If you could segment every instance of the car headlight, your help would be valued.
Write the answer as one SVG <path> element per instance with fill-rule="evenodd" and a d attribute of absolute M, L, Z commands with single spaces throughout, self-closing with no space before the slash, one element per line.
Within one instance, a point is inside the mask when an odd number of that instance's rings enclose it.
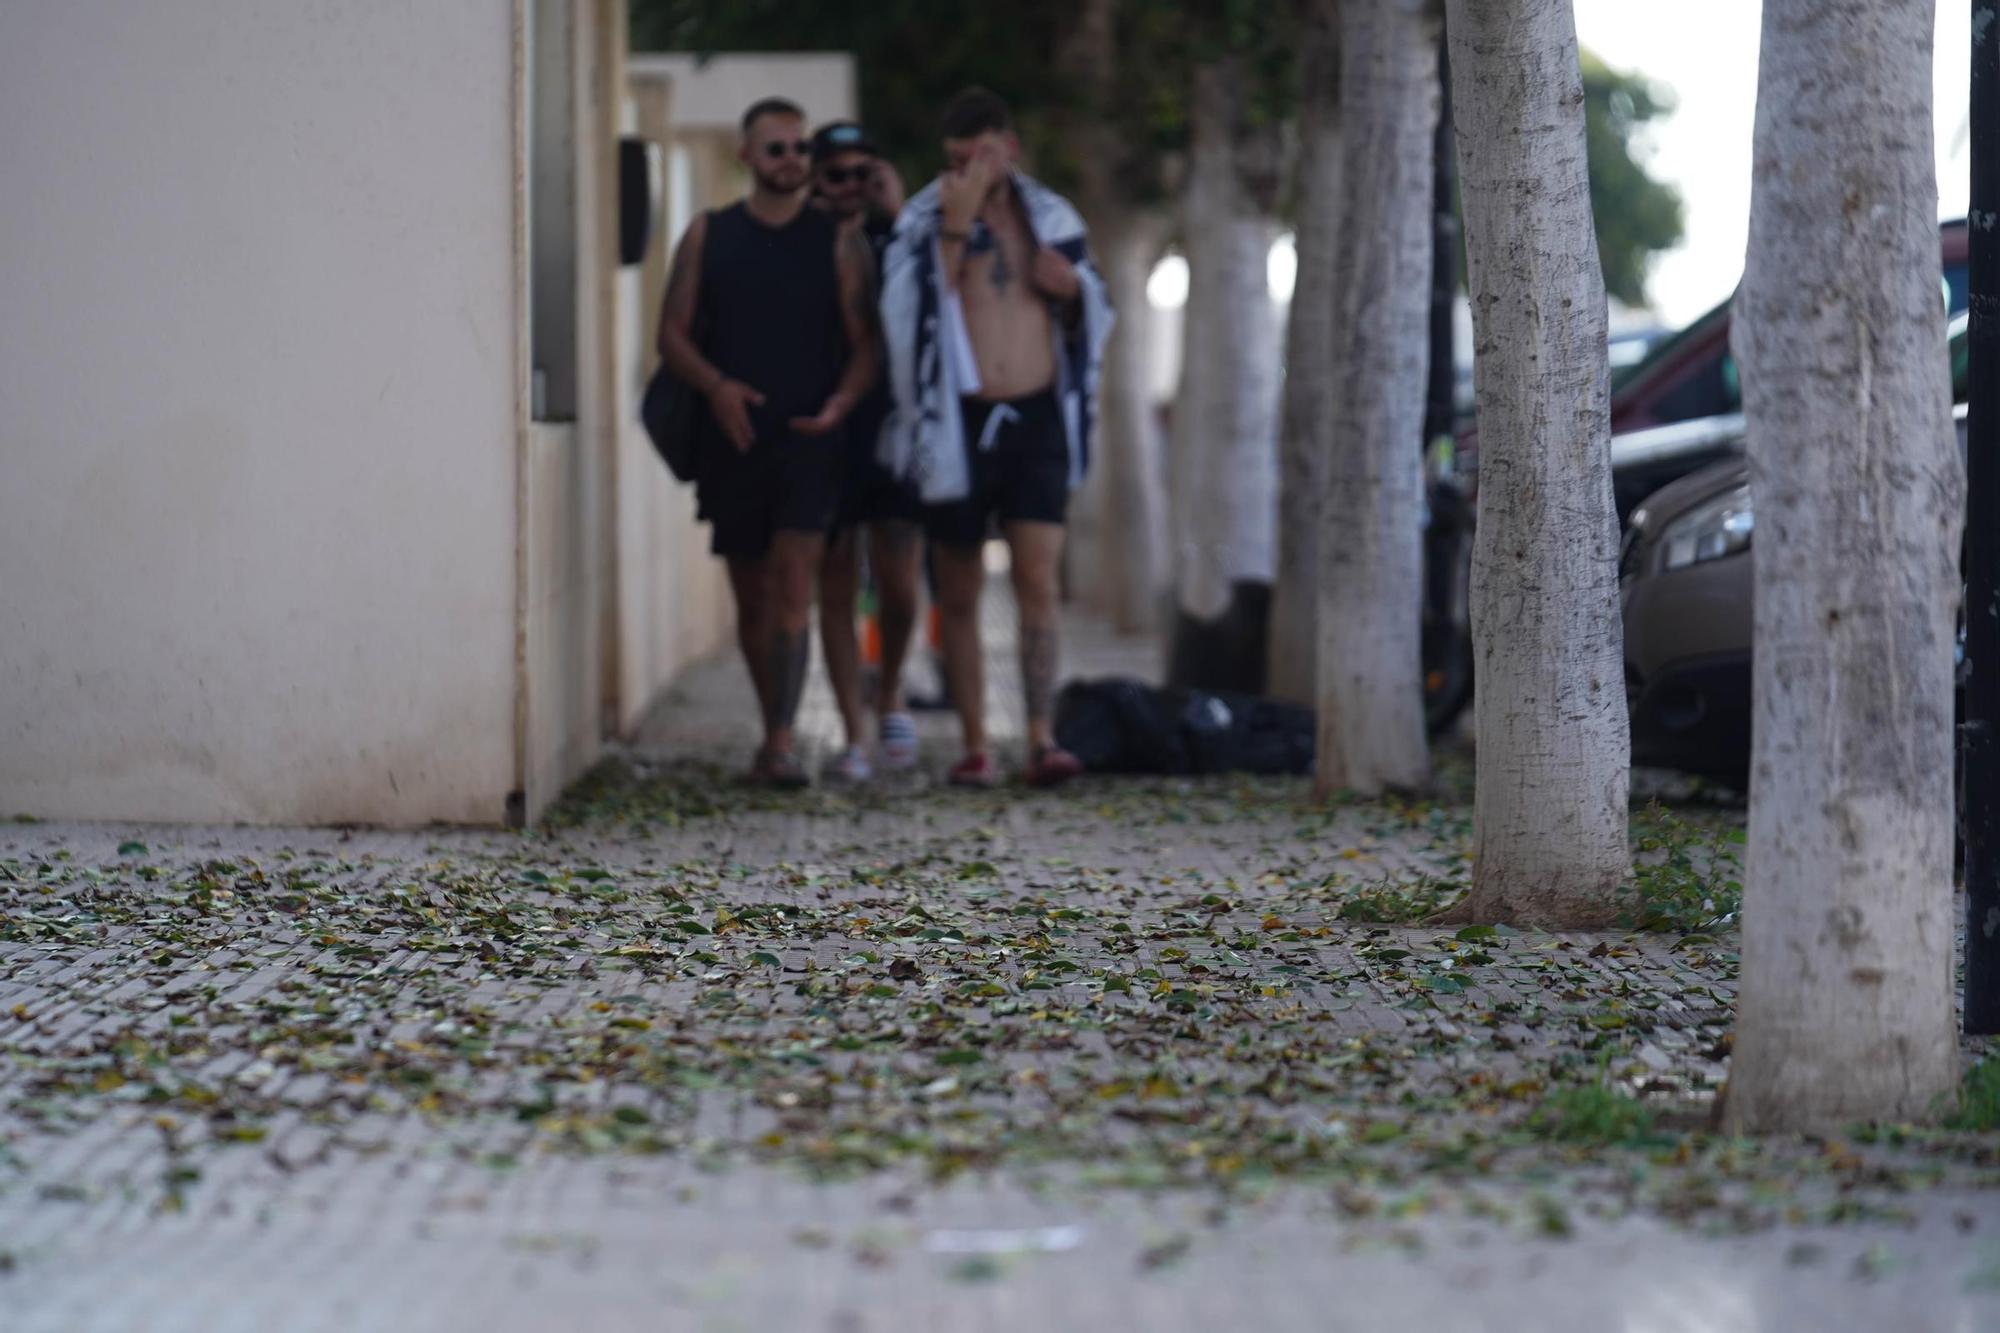
<path fill-rule="evenodd" d="M 1744 484 L 1696 507 L 1665 525 L 1659 538 L 1662 549 L 1661 568 L 1669 571 L 1748 550 L 1751 542 L 1753 518 L 1749 485 Z"/>

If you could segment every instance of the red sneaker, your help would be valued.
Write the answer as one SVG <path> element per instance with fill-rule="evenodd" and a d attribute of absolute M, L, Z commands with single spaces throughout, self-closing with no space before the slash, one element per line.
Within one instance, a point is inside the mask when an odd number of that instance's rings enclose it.
<path fill-rule="evenodd" d="M 1047 746 L 1035 752 L 1023 774 L 1024 781 L 1030 786 L 1043 788 L 1057 786 L 1083 773 L 1085 767 L 1073 754 L 1058 746 Z"/>
<path fill-rule="evenodd" d="M 949 770 L 947 777 L 948 783 L 955 786 L 975 788 L 993 788 L 999 780 L 998 768 L 988 753 L 982 751 L 967 755 Z"/>

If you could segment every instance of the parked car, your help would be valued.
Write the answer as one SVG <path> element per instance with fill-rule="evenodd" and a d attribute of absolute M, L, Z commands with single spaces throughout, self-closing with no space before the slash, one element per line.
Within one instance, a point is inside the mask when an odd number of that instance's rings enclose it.
<path fill-rule="evenodd" d="M 1614 374 L 1611 400 L 1613 497 L 1622 524 L 1642 500 L 1676 479 L 1741 453 L 1741 384 L 1730 344 L 1730 302 L 1725 301 L 1678 333 L 1655 343 L 1639 362 Z M 1478 443 L 1476 430 L 1462 433 L 1452 478 L 1444 483 L 1460 493 L 1451 523 L 1427 532 L 1423 662 L 1426 714 L 1434 733 L 1448 727 L 1472 699 L 1468 585 L 1473 519 L 1476 509 Z M 1969 239 L 1966 221 L 1959 219 L 1940 224 L 1941 289 L 1949 316 L 1958 320 L 1967 306 Z M 1454 506 L 1439 503 L 1434 483 L 1432 511 L 1440 514 Z"/>
<path fill-rule="evenodd" d="M 1635 762 L 1715 777 L 1740 785 L 1747 781 L 1750 758 L 1755 526 L 1747 460 L 1741 456 L 1742 418 L 1738 415 L 1735 456 L 1678 479 L 1644 500 L 1632 513 L 1621 547 L 1620 576 L 1625 641 L 1625 677 Z M 1965 441 L 1966 318 L 1962 313 L 1952 323 L 1951 347 L 1960 448 Z"/>
<path fill-rule="evenodd" d="M 1748 463 L 1741 456 L 1710 466 L 1666 486 L 1634 511 L 1621 547 L 1620 580 L 1625 633 L 1625 683 L 1632 730 L 1634 762 L 1712 776 L 1740 784 L 1748 772 L 1751 708 L 1752 574 L 1750 543 L 1754 520 L 1749 500 Z"/>
<path fill-rule="evenodd" d="M 1651 351 L 1672 335 L 1673 330 L 1657 326 L 1647 326 L 1612 334 L 1608 341 L 1608 358 L 1614 389 L 1624 382 L 1644 361 Z"/>
<path fill-rule="evenodd" d="M 1738 369 L 1730 348 L 1730 301 L 1725 301 L 1672 337 L 1656 345 L 1637 366 L 1616 383 L 1611 405 L 1613 435 L 1684 421 L 1722 416 L 1740 411 L 1742 399 Z M 1941 287 L 1948 316 L 1955 316 L 1967 309 L 1969 237 L 1966 221 L 1958 219 L 1940 225 Z"/>

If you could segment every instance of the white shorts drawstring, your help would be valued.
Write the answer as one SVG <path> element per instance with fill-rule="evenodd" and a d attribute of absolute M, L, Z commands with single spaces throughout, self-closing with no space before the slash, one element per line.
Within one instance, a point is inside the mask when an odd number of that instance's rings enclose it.
<path fill-rule="evenodd" d="M 977 444 L 978 449 L 983 452 L 991 450 L 999 431 L 1003 425 L 1021 420 L 1020 413 L 1010 404 L 1000 403 L 994 405 L 985 420 Z"/>

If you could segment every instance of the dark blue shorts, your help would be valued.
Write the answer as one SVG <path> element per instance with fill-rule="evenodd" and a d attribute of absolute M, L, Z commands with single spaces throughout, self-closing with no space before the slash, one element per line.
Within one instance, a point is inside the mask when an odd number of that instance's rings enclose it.
<path fill-rule="evenodd" d="M 924 525 L 930 540 L 948 546 L 978 546 L 993 534 L 995 524 L 1028 521 L 1061 524 L 1065 522 L 1070 480 L 1069 449 L 1059 402 L 1053 390 L 1005 402 L 968 398 L 961 400 L 966 448 L 969 454 L 971 487 L 966 499 L 925 508 Z"/>

